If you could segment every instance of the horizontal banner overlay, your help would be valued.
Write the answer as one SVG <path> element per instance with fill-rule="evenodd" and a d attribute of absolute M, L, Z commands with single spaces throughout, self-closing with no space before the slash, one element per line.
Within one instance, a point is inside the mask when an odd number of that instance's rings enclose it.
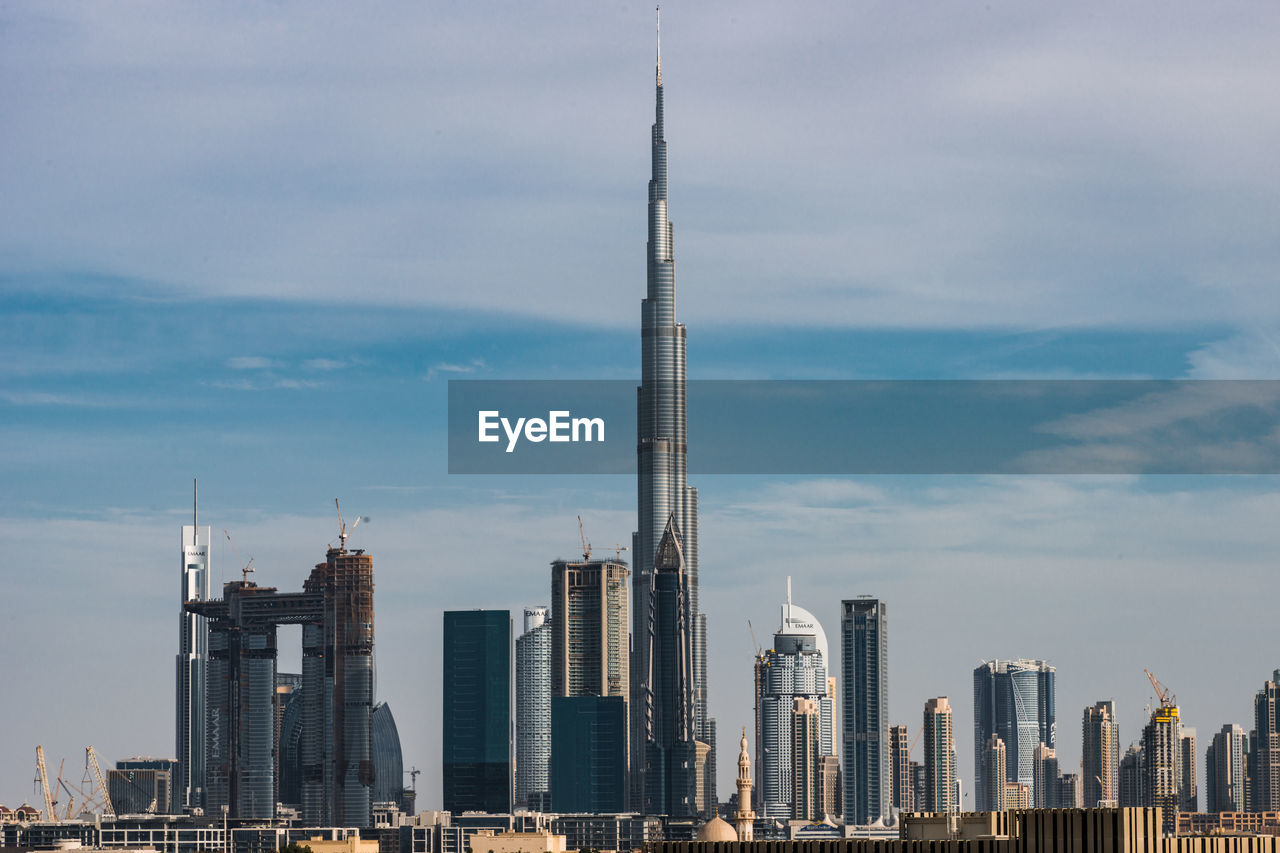
<path fill-rule="evenodd" d="M 1280 474 L 1280 381 L 1134 380 L 834 381 L 689 381 L 687 392 L 687 440 L 669 424 L 657 424 L 652 432 L 661 438 L 642 450 L 676 460 L 687 446 L 688 474 L 874 475 L 894 474 Z M 629 381 L 595 380 L 572 381 L 454 380 L 449 382 L 449 471 L 453 474 L 629 474 L 637 469 L 637 384 Z"/>

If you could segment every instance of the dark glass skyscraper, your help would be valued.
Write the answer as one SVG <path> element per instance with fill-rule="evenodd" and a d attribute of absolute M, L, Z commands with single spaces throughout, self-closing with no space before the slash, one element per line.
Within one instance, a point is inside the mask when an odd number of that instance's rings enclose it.
<path fill-rule="evenodd" d="M 390 708 L 384 701 L 373 707 L 370 726 L 371 734 L 371 752 L 375 775 L 372 791 L 373 802 L 394 802 L 403 809 L 404 776 L 402 750 L 397 726 Z"/>
<path fill-rule="evenodd" d="M 624 811 L 626 794 L 626 701 L 620 696 L 579 695 L 552 697 L 552 747 L 550 773 L 551 809 L 561 813 L 616 813 Z"/>
<path fill-rule="evenodd" d="M 690 634 L 691 731 L 695 738 L 713 746 L 713 727 L 707 716 L 706 625 L 699 608 L 697 491 L 687 486 L 686 383 L 686 328 L 676 321 L 673 232 L 668 216 L 667 155 L 664 131 L 664 103 L 660 45 L 657 58 L 655 119 L 651 141 L 651 175 L 648 198 L 647 294 L 642 301 L 642 380 L 638 390 L 638 529 L 633 536 L 633 647 L 631 705 L 633 745 L 647 743 L 653 731 L 652 704 L 648 696 L 650 636 L 655 627 L 649 604 L 654 582 L 655 559 L 667 522 L 673 517 L 680 539 L 687 590 L 683 620 Z M 646 791 L 644 762 L 635 760 L 632 793 L 636 799 Z M 714 768 L 714 754 L 707 761 Z M 714 800 L 713 787 L 708 798 Z"/>
<path fill-rule="evenodd" d="M 843 683 L 842 724 L 842 747 L 844 763 L 844 802 L 846 823 L 866 825 L 888 815 L 891 795 L 891 779 L 888 719 L 887 604 L 873 597 L 843 601 L 841 622 Z"/>
<path fill-rule="evenodd" d="M 466 811 L 505 813 L 511 811 L 512 795 L 511 732 L 511 614 L 505 610 L 445 611 L 443 638 L 443 789 L 444 809 L 456 814 Z"/>
<path fill-rule="evenodd" d="M 692 818 L 697 812 L 697 746 L 693 731 L 693 705 L 690 678 L 691 665 L 690 634 L 687 623 L 687 581 L 675 518 L 670 516 L 658 549 L 648 607 L 651 617 L 648 654 L 651 676 L 651 706 L 646 729 L 644 809 L 645 813 Z"/>

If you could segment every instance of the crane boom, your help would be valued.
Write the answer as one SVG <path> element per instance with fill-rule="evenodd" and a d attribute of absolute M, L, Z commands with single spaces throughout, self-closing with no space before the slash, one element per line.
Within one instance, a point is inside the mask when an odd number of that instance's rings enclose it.
<path fill-rule="evenodd" d="M 115 814 L 110 795 L 102 774 L 94 747 L 90 745 L 86 749 L 86 758 L 92 770 L 95 781 L 102 793 L 104 805 L 104 816 L 115 818 Z"/>
<path fill-rule="evenodd" d="M 1163 686 L 1149 669 L 1143 669 L 1149 679 L 1158 698 L 1161 708 L 1166 708 L 1173 707 L 1176 703 L 1176 699 L 1169 689 Z"/>
<path fill-rule="evenodd" d="M 46 819 L 52 822 L 57 822 L 58 818 L 56 812 L 53 798 L 49 784 L 44 751 L 42 745 L 37 745 L 36 749 L 37 763 L 37 780 L 41 787 L 45 808 Z"/>

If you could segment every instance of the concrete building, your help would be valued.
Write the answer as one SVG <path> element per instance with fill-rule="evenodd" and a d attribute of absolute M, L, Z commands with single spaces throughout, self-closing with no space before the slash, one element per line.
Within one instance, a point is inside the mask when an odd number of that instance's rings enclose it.
<path fill-rule="evenodd" d="M 1058 796 L 1059 792 L 1059 767 L 1056 751 L 1042 743 L 1038 745 L 1033 755 L 1034 776 L 1033 799 L 1032 807 L 1044 809 L 1059 808 Z"/>
<path fill-rule="evenodd" d="M 798 696 L 794 701 L 791 725 L 792 739 L 790 747 L 791 754 L 792 786 L 791 799 L 793 806 L 792 819 L 814 821 L 826 817 L 821 812 L 821 735 L 820 712 L 817 702 Z"/>
<path fill-rule="evenodd" d="M 1082 808 L 1082 799 L 1083 793 L 1079 774 L 1073 773 L 1065 773 L 1060 776 L 1059 781 L 1058 808 Z"/>
<path fill-rule="evenodd" d="M 1251 739 L 1253 760 L 1251 811 L 1280 811 L 1280 669 L 1276 669 L 1271 680 L 1265 682 L 1262 689 L 1256 694 L 1254 702 L 1254 733 Z"/>
<path fill-rule="evenodd" d="M 1214 735 L 1206 751 L 1206 804 L 1208 812 L 1241 812 L 1246 810 L 1248 782 L 1247 775 L 1247 736 L 1239 725 L 1226 724 Z"/>
<path fill-rule="evenodd" d="M 1006 745 L 997 733 L 989 736 L 983 752 L 983 772 L 981 776 L 988 788 L 983 801 L 989 806 L 989 811 L 1003 811 L 1007 808 L 1006 799 L 1006 790 L 1008 783 L 1004 781 L 1003 775 L 1007 762 Z"/>
<path fill-rule="evenodd" d="M 1198 788 L 1197 784 L 1198 772 L 1196 729 L 1189 727 L 1182 727 L 1179 742 L 1180 755 L 1179 760 L 1179 811 L 1198 812 Z"/>
<path fill-rule="evenodd" d="M 472 811 L 500 814 L 511 811 L 512 792 L 510 687 L 512 646 L 510 612 L 505 610 L 444 611 L 442 700 L 443 704 L 442 753 L 444 809 L 454 814 Z"/>
<path fill-rule="evenodd" d="M 628 590 L 629 569 L 620 559 L 591 559 L 588 552 L 581 561 L 555 560 L 551 565 L 552 611 L 555 616 L 551 628 L 551 693 L 554 718 L 555 697 L 609 697 L 617 699 L 625 717 L 630 707 L 630 616 Z M 627 734 L 624 729 L 616 744 L 599 740 L 583 740 L 577 744 L 583 748 L 595 743 L 607 751 L 608 762 L 628 778 L 630 764 Z M 627 807 L 626 793 L 615 803 L 611 784 L 598 777 L 595 782 L 608 788 L 609 793 L 589 800 L 598 806 L 553 807 L 558 811 L 591 812 L 620 812 Z M 604 765 L 604 757 L 578 752 L 582 772 L 597 778 L 597 770 L 586 771 Z M 560 763 L 561 774 L 574 772 Z M 617 758 L 615 747 L 621 747 L 621 759 Z M 558 787 L 552 770 L 552 789 Z M 553 756 L 557 749 L 553 735 L 552 744 Z"/>
<path fill-rule="evenodd" d="M 552 753 L 550 771 L 551 808 L 556 812 L 602 814 L 623 812 L 627 793 L 626 755 L 627 716 L 625 699 L 620 696 L 597 696 L 593 695 L 561 696 L 552 696 Z"/>
<path fill-rule="evenodd" d="M 861 825 L 871 824 L 887 816 L 891 803 L 891 771 L 889 759 L 888 705 L 887 606 L 883 601 L 868 597 L 843 601 L 841 606 L 842 668 L 843 689 L 841 742 L 844 759 L 844 797 L 846 822 Z"/>
<path fill-rule="evenodd" d="M 304 591 L 320 599 L 324 618 L 302 625 L 303 719 L 301 738 L 303 818 L 311 825 L 371 826 L 374 774 L 371 727 L 374 701 L 374 654 L 373 557 L 360 549 L 347 550 L 345 527 L 338 548 L 327 548 L 325 561 L 316 565 L 304 584 Z"/>
<path fill-rule="evenodd" d="M 181 526 L 180 571 L 181 575 L 179 640 L 176 661 L 175 701 L 177 773 L 172 781 L 170 802 L 166 804 L 166 811 L 180 813 L 189 808 L 204 807 L 206 744 L 206 690 L 208 647 L 207 618 L 184 608 L 187 601 L 208 601 L 211 596 L 210 578 L 211 528 L 198 526 L 198 515 L 193 498 L 193 524 Z"/>
<path fill-rule="evenodd" d="M 763 653 L 757 663 L 756 693 L 757 735 L 756 750 L 759 781 L 760 817 L 776 819 L 790 819 L 794 812 L 793 723 L 796 698 L 813 701 L 818 715 L 819 756 L 834 754 L 833 697 L 828 694 L 828 674 L 829 648 L 825 632 L 813 613 L 791 602 L 791 584 L 788 577 L 786 598 L 781 607 L 779 627 L 773 638 L 773 647 Z"/>
<path fill-rule="evenodd" d="M 681 618 L 688 636 L 688 675 L 691 709 L 688 724 L 692 738 L 712 747 L 703 784 L 709 801 L 715 802 L 714 728 L 707 713 L 706 619 L 699 604 L 699 548 L 697 490 L 687 486 L 686 327 L 676 320 L 673 228 L 668 216 L 668 164 L 664 122 L 664 93 L 659 49 L 655 88 L 655 118 L 651 133 L 651 176 L 648 187 L 647 293 L 641 304 L 642 346 L 641 384 L 638 389 L 637 480 L 638 527 L 631 542 L 634 559 L 632 607 L 633 615 L 632 707 L 633 801 L 651 803 L 655 793 L 668 797 L 666 781 L 650 786 L 643 779 L 653 768 L 639 750 L 652 740 L 653 723 L 645 697 L 659 689 L 645 682 L 655 670 L 649 661 L 654 647 L 648 636 L 655 621 L 651 610 L 661 543 L 672 521 L 679 535 L 686 589 Z"/>
<path fill-rule="evenodd" d="M 999 734 L 1007 748 L 1007 765 L 1004 780 L 1024 784 L 1034 792 L 1034 751 L 1041 742 L 1050 748 L 1056 748 L 1055 668 L 1041 660 L 986 661 L 974 670 L 974 731 L 976 780 L 975 785 L 976 809 L 990 810 L 986 792 L 995 789 L 986 784 L 981 756 L 982 748 L 991 734 Z"/>
<path fill-rule="evenodd" d="M 936 697 L 928 700 L 925 705 L 923 722 L 924 732 L 924 809 L 933 812 L 959 812 L 956 792 L 956 766 L 953 742 L 952 711 L 947 697 Z"/>
<path fill-rule="evenodd" d="M 1005 782 L 1003 795 L 1004 809 L 1009 810 L 1026 810 L 1032 808 L 1032 792 L 1030 787 L 1021 783 Z"/>
<path fill-rule="evenodd" d="M 551 667 L 552 645 L 550 610 L 546 607 L 525 608 L 523 615 L 523 633 L 516 641 L 516 746 L 515 807 L 537 811 L 550 811 L 551 714 Z"/>
<path fill-rule="evenodd" d="M 890 805 L 899 812 L 910 812 L 915 810 L 914 788 L 912 782 L 909 731 L 907 725 L 896 725 L 889 728 L 889 746 L 890 788 L 891 792 Z"/>
<path fill-rule="evenodd" d="M 1180 800 L 1181 786 L 1179 775 L 1181 759 L 1181 748 L 1179 732 L 1179 709 L 1172 705 L 1164 705 L 1153 710 L 1143 735 L 1144 785 L 1145 804 L 1162 810 L 1165 830 L 1171 833 L 1174 829 Z"/>
<path fill-rule="evenodd" d="M 1118 775 L 1118 797 L 1121 808 L 1142 807 L 1147 802 L 1146 789 L 1147 784 L 1145 766 L 1145 758 L 1142 746 L 1136 743 L 1130 746 L 1120 761 Z"/>
<path fill-rule="evenodd" d="M 1104 700 L 1084 709 L 1082 730 L 1082 776 L 1084 805 L 1088 808 L 1119 806 L 1118 775 L 1120 758 L 1118 721 L 1113 700 Z"/>

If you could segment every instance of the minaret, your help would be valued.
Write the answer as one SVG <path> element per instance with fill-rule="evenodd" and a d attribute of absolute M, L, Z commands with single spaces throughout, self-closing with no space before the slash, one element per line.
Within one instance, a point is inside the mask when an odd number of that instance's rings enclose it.
<path fill-rule="evenodd" d="M 637 462 L 638 529 L 633 535 L 632 725 L 631 744 L 644 744 L 653 737 L 649 650 L 653 644 L 653 621 L 649 606 L 658 546 L 669 519 L 673 518 L 679 534 L 687 585 L 684 620 L 690 634 L 690 684 L 694 738 L 713 747 L 713 724 L 707 716 L 706 642 L 705 619 L 699 607 L 697 491 L 686 484 L 686 328 L 676 321 L 672 226 L 667 215 L 667 155 L 664 131 L 664 101 L 659 30 L 656 60 L 655 116 L 651 139 L 651 177 L 648 188 L 647 293 L 642 302 L 642 381 L 638 389 Z M 633 761 L 632 804 L 641 803 L 645 790 L 643 762 Z M 714 768 L 714 751 L 708 763 Z"/>
<path fill-rule="evenodd" d="M 752 809 L 752 793 L 751 762 L 748 750 L 748 742 L 744 726 L 742 732 L 740 755 L 738 759 L 738 777 L 736 782 L 738 794 L 738 808 L 734 816 L 739 841 L 752 841 L 755 815 Z"/>

